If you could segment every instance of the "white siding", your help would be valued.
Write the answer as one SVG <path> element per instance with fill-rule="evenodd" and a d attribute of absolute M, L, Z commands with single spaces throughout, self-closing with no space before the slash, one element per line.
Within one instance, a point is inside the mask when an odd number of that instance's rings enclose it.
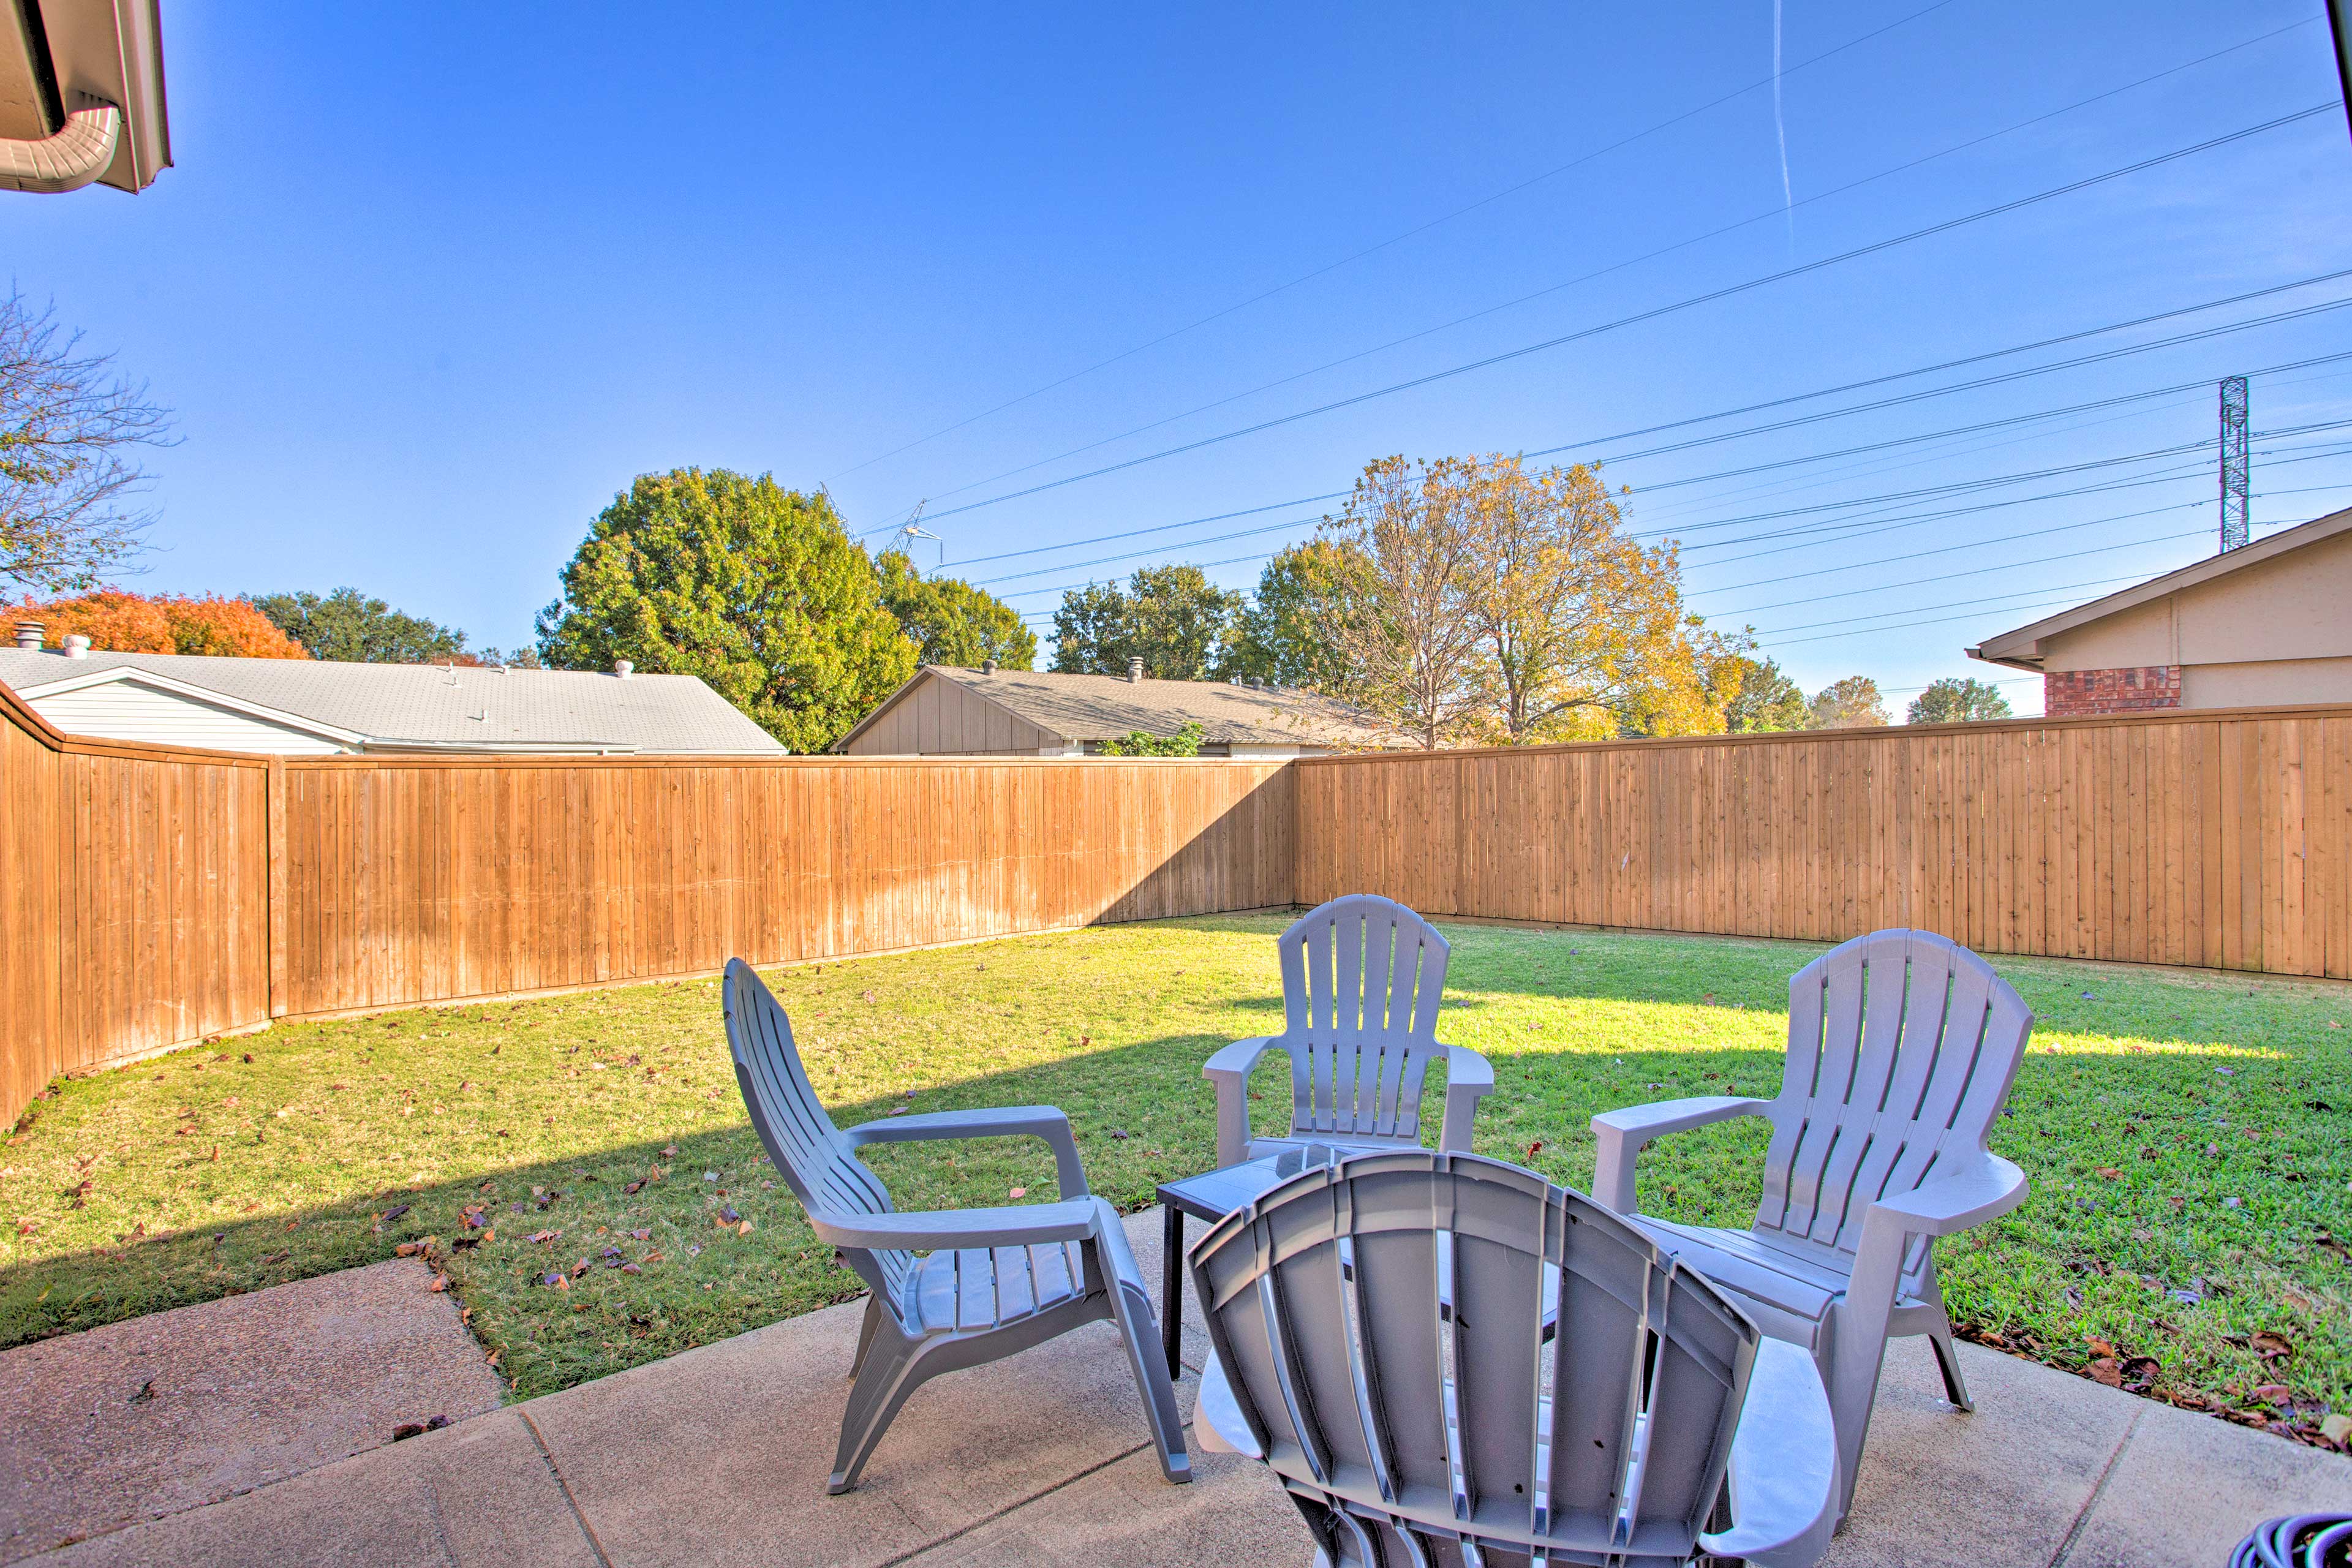
<path fill-rule="evenodd" d="M 30 700 L 30 706 L 52 725 L 68 733 L 152 743 L 294 755 L 337 754 L 346 749 L 331 740 L 170 692 L 120 680 L 100 683 Z"/>

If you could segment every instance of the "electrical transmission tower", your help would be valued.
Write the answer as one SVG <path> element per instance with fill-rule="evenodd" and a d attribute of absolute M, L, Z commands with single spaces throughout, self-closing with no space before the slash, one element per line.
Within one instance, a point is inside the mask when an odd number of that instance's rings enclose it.
<path fill-rule="evenodd" d="M 2224 553 L 2250 543 L 2250 486 L 2248 444 L 2248 381 L 2243 375 L 2227 377 L 2220 383 L 2220 548 Z"/>
<path fill-rule="evenodd" d="M 910 568 L 919 576 L 919 570 L 914 564 L 914 544 L 917 540 L 931 541 L 938 547 L 940 558 L 937 566 L 944 567 L 944 542 L 940 536 L 919 526 L 919 519 L 928 500 L 918 503 L 914 510 L 894 534 L 889 549 L 906 554 Z"/>

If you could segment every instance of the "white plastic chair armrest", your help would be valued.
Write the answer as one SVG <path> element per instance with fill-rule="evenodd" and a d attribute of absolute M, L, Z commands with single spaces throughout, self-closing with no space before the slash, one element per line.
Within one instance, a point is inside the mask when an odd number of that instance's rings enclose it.
<path fill-rule="evenodd" d="M 1479 1101 L 1495 1089 L 1493 1065 L 1481 1053 L 1467 1047 L 1446 1046 L 1445 1049 L 1448 1073 L 1439 1147 L 1441 1152 L 1471 1152 L 1474 1123 Z"/>
<path fill-rule="evenodd" d="M 1733 1523 L 1726 1531 L 1700 1535 L 1706 1552 L 1774 1568 L 1808 1568 L 1823 1555 L 1834 1527 L 1839 1496 L 1836 1439 L 1827 1392 L 1811 1354 L 1800 1347 L 1767 1338 L 1759 1342 L 1727 1468 Z"/>
<path fill-rule="evenodd" d="M 1899 1226 L 1903 1235 L 1948 1236 L 1970 1228 L 2017 1208 L 2028 1193 L 2028 1178 L 2016 1163 L 1988 1152 L 1945 1175 L 1940 1175 L 1908 1193 L 1878 1199 L 1865 1215 L 1865 1237 L 1874 1219 L 1885 1215 L 1887 1223 Z"/>
<path fill-rule="evenodd" d="M 867 1144 L 1007 1136 L 1034 1136 L 1047 1142 L 1055 1158 L 1059 1198 L 1066 1200 L 1085 1199 L 1090 1191 L 1066 1113 L 1052 1105 L 985 1108 L 918 1114 L 866 1122 L 844 1131 L 843 1136 L 852 1150 Z"/>
<path fill-rule="evenodd" d="M 1036 1245 L 1087 1239 L 1099 1233 L 1098 1209 L 1095 1199 L 1079 1199 L 1047 1205 L 1004 1205 L 946 1211 L 895 1212 L 855 1216 L 811 1214 L 812 1226 L 822 1242 L 839 1247 L 910 1250 Z"/>
<path fill-rule="evenodd" d="M 1218 1358 L 1212 1350 L 1203 1367 L 1198 1391 L 1193 1428 L 1195 1441 L 1203 1451 L 1233 1454 L 1261 1460 L 1265 1457 L 1249 1429 Z"/>
<path fill-rule="evenodd" d="M 1215 1085 L 1217 1099 L 1217 1163 L 1220 1168 L 1247 1160 L 1251 1135 L 1246 1082 L 1265 1052 L 1274 1045 L 1274 1037 L 1261 1037 L 1236 1040 L 1221 1048 L 1203 1065 L 1203 1075 Z"/>
<path fill-rule="evenodd" d="M 1596 1168 L 1593 1198 L 1618 1214 L 1635 1212 L 1635 1166 L 1641 1149 L 1656 1137 L 1745 1116 L 1764 1114 L 1770 1108 L 1770 1100 L 1733 1097 L 1696 1097 L 1630 1107 L 1596 1115 L 1590 1121 L 1596 1139 Z"/>

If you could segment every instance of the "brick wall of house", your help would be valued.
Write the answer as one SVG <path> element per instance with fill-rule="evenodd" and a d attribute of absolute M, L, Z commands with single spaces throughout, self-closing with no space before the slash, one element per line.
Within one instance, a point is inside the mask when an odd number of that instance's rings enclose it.
<path fill-rule="evenodd" d="M 2179 708 L 2181 700 L 2181 668 L 2178 664 L 2044 673 L 2045 713 L 2051 717 L 2091 716 Z"/>

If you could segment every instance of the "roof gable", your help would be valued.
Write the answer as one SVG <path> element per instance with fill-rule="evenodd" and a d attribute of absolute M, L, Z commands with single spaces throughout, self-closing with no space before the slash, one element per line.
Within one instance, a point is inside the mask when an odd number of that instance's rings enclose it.
<path fill-rule="evenodd" d="M 928 666 L 867 714 L 835 748 L 846 748 L 927 679 L 946 681 L 1069 744 L 1115 740 L 1135 731 L 1172 735 L 1190 722 L 1201 725 L 1203 740 L 1211 743 L 1276 746 L 1376 747 L 1395 742 L 1370 716 L 1326 696 L 1296 689 L 1241 686 L 1226 682 L 1154 679 L 1133 681 L 1116 676 Z"/>
<path fill-rule="evenodd" d="M 2268 562 L 2352 531 L 2352 507 L 2280 531 L 2264 540 L 2212 556 L 1990 638 L 1966 650 L 1969 657 L 2021 668 L 2038 668 L 2044 640 Z"/>

